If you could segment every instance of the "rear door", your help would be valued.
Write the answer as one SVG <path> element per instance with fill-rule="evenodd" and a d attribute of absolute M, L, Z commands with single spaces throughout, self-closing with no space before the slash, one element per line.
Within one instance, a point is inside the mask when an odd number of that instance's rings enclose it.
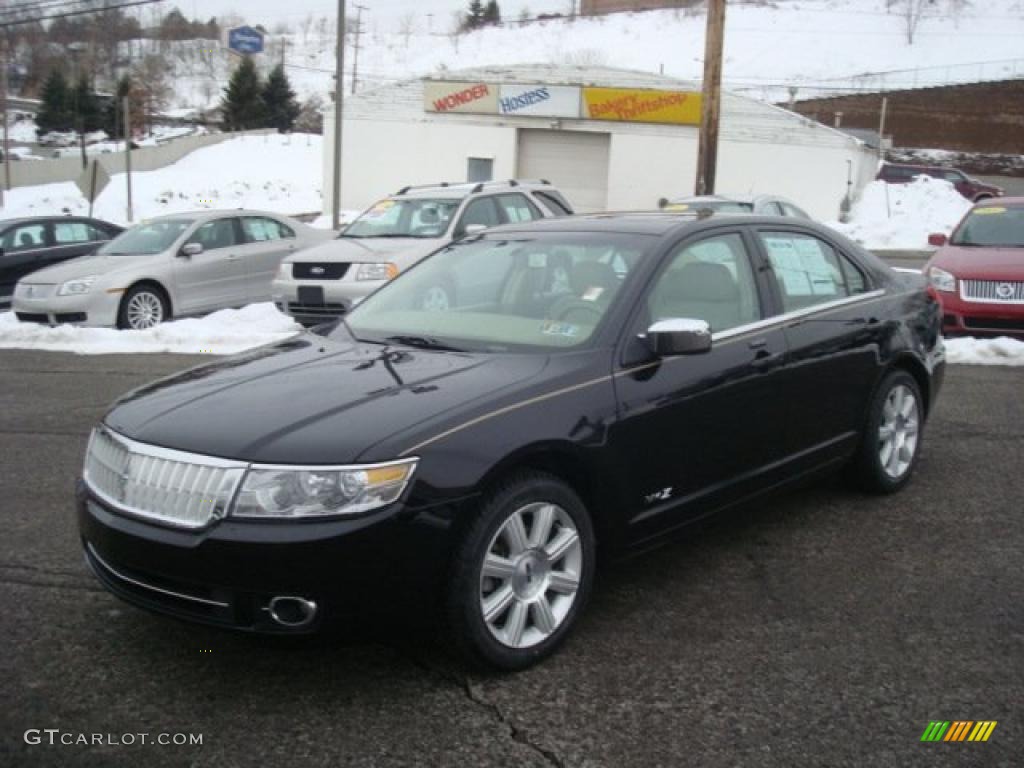
<path fill-rule="evenodd" d="M 749 492 L 772 464 L 785 457 L 777 435 L 787 427 L 788 399 L 784 386 L 785 338 L 781 327 L 766 325 L 769 304 L 758 252 L 748 232 L 738 227 L 692 237 L 671 248 L 628 330 L 624 357 L 615 379 L 620 414 L 611 439 L 619 464 L 627 471 L 634 503 L 630 510 L 634 540 L 644 540 Z M 670 318 L 705 319 L 713 331 L 712 349 L 706 353 L 651 360 L 631 359 L 628 346 L 655 321 Z"/>
<path fill-rule="evenodd" d="M 248 302 L 269 300 L 272 282 L 282 259 L 298 248 L 295 232 L 282 222 L 267 216 L 245 216 L 240 219 L 243 241 L 238 249 L 246 274 Z"/>
<path fill-rule="evenodd" d="M 241 306 L 247 303 L 248 290 L 245 266 L 240 254 L 241 235 L 239 220 L 235 217 L 223 217 L 200 224 L 184 243 L 200 243 L 204 251 L 194 256 L 174 256 L 174 271 L 178 292 L 178 306 L 183 313 L 192 313 L 228 307 Z"/>
<path fill-rule="evenodd" d="M 885 293 L 871 283 L 868 275 L 834 243 L 822 236 L 783 226 L 757 227 L 757 240 L 768 266 L 767 272 L 784 321 L 785 334 L 790 353 L 786 386 L 791 392 L 789 420 L 791 427 L 780 434 L 788 453 L 812 465 L 845 454 L 858 437 L 870 394 L 879 369 L 880 349 L 888 331 L 879 320 Z"/>
<path fill-rule="evenodd" d="M 16 283 L 33 272 L 46 266 L 46 260 L 51 241 L 51 233 L 47 222 L 28 222 L 10 226 L 0 234 L 0 296 L 0 303 L 5 306 L 9 303 Z"/>
<path fill-rule="evenodd" d="M 510 193 L 496 196 L 496 200 L 506 223 L 515 223 L 535 220 L 543 217 L 542 211 L 522 193 Z"/>

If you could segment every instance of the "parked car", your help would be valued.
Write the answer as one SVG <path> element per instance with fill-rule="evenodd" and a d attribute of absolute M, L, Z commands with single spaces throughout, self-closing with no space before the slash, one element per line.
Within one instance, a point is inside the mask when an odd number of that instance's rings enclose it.
<path fill-rule="evenodd" d="M 909 183 L 919 176 L 923 175 L 948 181 L 953 184 L 959 193 L 970 201 L 979 201 L 1004 195 L 1004 190 L 1000 187 L 977 180 L 956 169 L 938 166 L 885 163 L 880 169 L 876 178 L 891 184 L 902 184 Z"/>
<path fill-rule="evenodd" d="M 519 222 L 452 243 L 371 295 L 333 327 L 158 381 L 120 399 L 92 434 L 78 491 L 77 514 L 86 557 L 101 584 L 131 603 L 187 619 L 255 632 L 305 633 L 331 622 L 367 621 L 375 612 L 417 623 L 443 617 L 455 643 L 473 659 L 506 669 L 525 668 L 553 651 L 574 625 L 593 587 L 598 545 L 604 558 L 647 547 L 701 516 L 846 464 L 868 490 L 893 493 L 909 482 L 919 455 L 924 421 L 940 390 L 944 368 L 939 309 L 923 276 L 898 273 L 825 226 L 778 217 L 687 217 L 659 214 L 603 215 Z M 423 296 L 445 275 L 456 276 L 456 290 L 448 306 L 424 305 Z"/>
<path fill-rule="evenodd" d="M 665 211 L 683 212 L 701 210 L 709 210 L 715 213 L 744 213 L 760 215 L 778 215 L 808 220 L 812 219 L 807 213 L 790 201 L 782 197 L 766 195 L 747 196 L 739 195 L 705 195 L 675 198 L 671 199 L 663 198 L 659 201 L 659 207 Z"/>
<path fill-rule="evenodd" d="M 1002 335 L 1024 336 L 1024 198 L 1002 198 L 997 201 L 985 201 L 972 207 L 947 240 L 945 234 L 934 234 L 928 239 L 931 244 L 939 247 L 927 264 L 924 271 L 941 302 L 943 310 L 943 332 L 947 334 Z"/>
<path fill-rule="evenodd" d="M 561 193 L 548 182 L 510 181 L 406 187 L 371 206 L 341 232 L 337 239 L 284 260 L 272 287 L 273 299 L 279 309 L 309 326 L 334 319 L 348 312 L 355 303 L 433 251 L 458 238 L 498 224 L 572 214 L 572 207 Z M 451 282 L 437 285 L 423 300 L 442 307 L 454 301 Z"/>
<path fill-rule="evenodd" d="M 16 282 L 43 268 L 91 253 L 103 244 L 122 232 L 123 228 L 115 224 L 93 218 L 73 216 L 11 218 L 0 222 L 0 310 L 9 309 Z"/>
<path fill-rule="evenodd" d="M 36 272 L 17 283 L 12 307 L 20 321 L 54 324 L 65 323 L 135 329 L 149 328 L 174 317 L 198 314 L 270 299 L 270 284 L 283 256 L 320 242 L 331 235 L 284 216 L 257 211 L 238 210 L 185 213 L 162 216 L 130 228 L 98 249 L 96 254 Z"/>

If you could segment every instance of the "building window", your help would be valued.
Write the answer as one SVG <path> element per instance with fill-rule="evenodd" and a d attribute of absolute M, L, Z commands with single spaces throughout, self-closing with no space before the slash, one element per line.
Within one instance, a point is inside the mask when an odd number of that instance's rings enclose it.
<path fill-rule="evenodd" d="M 493 158 L 468 157 L 467 160 L 467 182 L 485 182 L 493 179 Z"/>

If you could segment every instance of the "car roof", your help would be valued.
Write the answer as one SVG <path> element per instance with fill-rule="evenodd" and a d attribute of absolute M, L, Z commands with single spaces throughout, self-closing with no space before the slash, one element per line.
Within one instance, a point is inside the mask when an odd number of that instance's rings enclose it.
<path fill-rule="evenodd" d="M 712 195 L 702 195 L 686 196 L 670 199 L 670 203 L 689 203 L 712 202 L 731 202 L 747 204 L 752 204 L 758 199 L 768 197 L 764 195 L 742 195 L 720 194 L 714 194 Z"/>
<path fill-rule="evenodd" d="M 240 209 L 204 209 L 171 213 L 145 218 L 136 223 L 146 223 L 155 221 L 187 218 L 202 221 L 231 216 L 268 216 L 280 219 L 290 219 L 291 217 L 275 212 L 252 209 Z"/>
<path fill-rule="evenodd" d="M 114 224 L 109 222 L 84 215 L 72 214 L 56 214 L 47 216 L 36 216 L 16 217 L 5 219 L 0 219 L 0 226 L 8 226 L 14 224 L 19 224 L 50 221 L 73 220 L 79 220 L 96 221 L 107 224 Z"/>
<path fill-rule="evenodd" d="M 441 198 L 462 199 L 472 194 L 488 192 L 496 193 L 520 190 L 547 190 L 556 191 L 555 187 L 545 180 L 522 180 L 511 179 L 482 182 L 443 182 L 432 184 L 404 187 L 389 198 Z"/>

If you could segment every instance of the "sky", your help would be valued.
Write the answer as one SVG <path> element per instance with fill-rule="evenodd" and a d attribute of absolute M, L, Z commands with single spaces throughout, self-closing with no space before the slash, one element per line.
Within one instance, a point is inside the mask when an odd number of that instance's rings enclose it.
<path fill-rule="evenodd" d="M 335 17 L 338 0 L 290 0 L 284 4 L 279 0 L 167 0 L 161 4 L 169 10 L 176 3 L 185 15 L 206 18 L 232 12 L 245 18 L 247 22 L 270 24 L 280 20 L 296 23 L 307 15 Z M 408 12 L 422 17 L 424 26 L 427 22 L 426 14 L 433 14 L 432 24 L 435 28 L 446 29 L 450 26 L 453 13 L 468 7 L 468 0 L 361 0 L 369 10 L 364 12 L 364 19 L 371 22 L 375 19 L 383 26 L 381 31 L 386 31 Z M 525 6 L 532 13 L 568 11 L 571 0 L 498 0 L 504 16 L 516 17 Z M 360 0 L 348 0 L 348 13 L 354 12 L 354 4 Z"/>

